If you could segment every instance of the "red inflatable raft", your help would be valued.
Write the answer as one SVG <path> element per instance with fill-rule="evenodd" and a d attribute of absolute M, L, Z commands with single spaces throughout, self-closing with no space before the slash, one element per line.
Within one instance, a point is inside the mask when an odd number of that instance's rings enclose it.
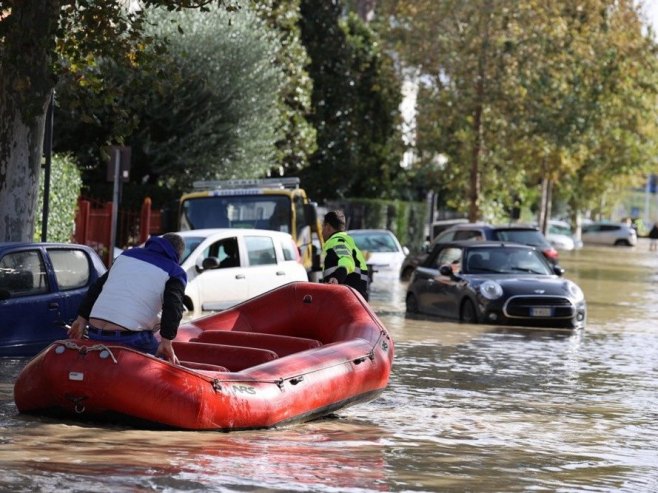
<path fill-rule="evenodd" d="M 348 406 L 373 399 L 387 387 L 393 356 L 393 343 L 387 331 L 360 295 L 348 287 L 296 282 L 276 289 L 222 312 L 204 317 L 181 326 L 173 346 L 182 364 L 178 366 L 119 345 L 106 345 L 86 340 L 56 341 L 26 365 L 16 381 L 14 393 L 19 412 L 99 420 L 109 420 L 195 430 L 231 430 L 270 427 L 314 419 Z"/>

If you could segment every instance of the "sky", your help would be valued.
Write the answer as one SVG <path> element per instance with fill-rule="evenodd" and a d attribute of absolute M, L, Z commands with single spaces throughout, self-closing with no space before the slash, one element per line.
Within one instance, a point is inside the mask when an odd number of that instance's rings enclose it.
<path fill-rule="evenodd" d="M 642 2 L 644 5 L 644 11 L 646 12 L 648 19 L 651 24 L 653 28 L 654 32 L 658 33 L 658 0 L 643 0 Z"/>

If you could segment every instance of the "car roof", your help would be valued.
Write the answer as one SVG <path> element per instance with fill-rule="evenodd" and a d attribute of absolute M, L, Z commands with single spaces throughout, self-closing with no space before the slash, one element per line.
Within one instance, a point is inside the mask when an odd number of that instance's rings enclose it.
<path fill-rule="evenodd" d="M 627 224 L 623 222 L 608 221 L 602 220 L 604 221 L 596 221 L 588 223 L 583 225 L 583 227 L 587 226 L 598 225 L 606 225 L 623 226 L 632 227 Z"/>
<path fill-rule="evenodd" d="M 458 240 L 460 241 L 455 241 L 437 244 L 437 247 L 445 248 L 450 246 L 455 247 L 472 249 L 487 248 L 510 247 L 531 250 L 537 250 L 536 247 L 529 245 L 520 243 L 499 241 L 488 241 Z"/>
<path fill-rule="evenodd" d="M 214 236 L 222 237 L 223 236 L 243 236 L 251 234 L 271 236 L 288 237 L 293 237 L 288 233 L 279 231 L 263 229 L 247 228 L 209 228 L 205 229 L 195 229 L 175 232 L 183 238 L 190 237 L 202 237 L 206 238 Z"/>
<path fill-rule="evenodd" d="M 521 224 L 494 225 L 487 223 L 463 223 L 461 224 L 457 224 L 446 229 L 445 231 L 451 230 L 476 229 L 501 230 L 539 230 L 537 227 L 529 225 Z"/>
<path fill-rule="evenodd" d="M 352 229 L 345 231 L 349 234 L 360 233 L 381 233 L 392 234 L 393 236 L 393 232 L 387 229 Z"/>
<path fill-rule="evenodd" d="M 52 242 L 0 242 L 0 250 L 28 247 L 61 247 L 70 248 L 72 247 L 86 249 L 92 249 L 88 246 L 83 244 L 74 243 Z"/>

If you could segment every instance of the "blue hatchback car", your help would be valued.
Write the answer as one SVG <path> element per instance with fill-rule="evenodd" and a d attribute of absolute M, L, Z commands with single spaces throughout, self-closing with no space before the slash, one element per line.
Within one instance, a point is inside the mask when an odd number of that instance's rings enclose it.
<path fill-rule="evenodd" d="M 0 356 L 33 356 L 53 341 L 67 337 L 66 328 L 76 317 L 78 308 L 89 287 L 107 270 L 97 253 L 90 246 L 60 243 L 12 243 L 0 243 Z"/>

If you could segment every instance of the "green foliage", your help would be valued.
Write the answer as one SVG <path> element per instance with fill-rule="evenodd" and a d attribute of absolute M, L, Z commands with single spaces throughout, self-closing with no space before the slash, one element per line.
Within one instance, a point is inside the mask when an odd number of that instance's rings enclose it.
<path fill-rule="evenodd" d="M 100 90 L 104 84 L 101 66 L 109 60 L 119 65 L 136 66 L 143 62 L 143 56 L 150 41 L 144 34 L 144 13 L 152 6 L 163 6 L 171 10 L 186 8 L 206 9 L 209 0 L 146 0 L 142 2 L 126 2 L 122 0 L 79 0 L 74 2 L 45 0 L 2 0 L 0 7 L 0 213 L 1 219 L 0 239 L 27 241 L 33 237 L 40 168 L 42 156 L 43 131 L 46 111 L 58 79 L 63 77 L 82 88 Z M 83 104 L 72 105 L 72 109 L 94 121 L 94 110 L 99 104 L 93 105 L 90 112 Z M 213 0 L 212 4 L 219 8 L 234 9 L 237 5 L 231 0 Z M 107 91 L 105 106 L 111 106 L 117 102 L 118 91 Z M 114 126 L 121 127 L 124 122 L 117 122 Z M 123 107 L 115 114 L 122 116 Z M 112 133 L 112 137 L 126 134 Z"/>
<path fill-rule="evenodd" d="M 308 165 L 309 158 L 316 149 L 316 130 L 307 119 L 311 111 L 311 96 L 313 83 L 305 68 L 310 61 L 301 40 L 301 34 L 299 24 L 300 14 L 299 5 L 301 0 L 260 0 L 252 2 L 253 8 L 260 17 L 266 20 L 268 25 L 279 33 L 280 48 L 276 54 L 275 62 L 282 70 L 285 76 L 285 80 L 279 95 L 279 105 L 281 133 L 283 137 L 276 142 L 277 156 L 275 160 L 276 167 L 272 173 L 277 174 L 283 168 L 283 174 L 297 173 Z"/>
<path fill-rule="evenodd" d="M 245 8 L 231 15 L 216 9 L 204 13 L 189 11 L 173 14 L 154 13 L 152 19 L 155 24 L 154 35 L 169 40 L 168 52 L 172 55 L 167 68 L 180 71 L 180 81 L 164 93 L 152 96 L 137 130 L 129 140 L 134 148 L 142 151 L 144 159 L 151 164 L 149 171 L 160 177 L 163 184 L 174 180 L 180 184 L 196 179 L 263 176 L 270 168 L 275 159 L 275 144 L 281 135 L 278 128 L 279 108 L 276 104 L 283 79 L 281 71 L 272 61 L 279 49 L 278 38 L 257 16 Z"/>
<path fill-rule="evenodd" d="M 379 37 L 353 14 L 343 19 L 341 2 L 327 2 L 323 0 L 301 0 L 302 38 L 311 59 L 309 71 L 313 79 L 313 113 L 311 119 L 318 133 L 318 149 L 311 159 L 311 166 L 301 174 L 304 183 L 321 202 L 330 198 L 350 196 L 375 197 L 390 197 L 395 196 L 403 148 L 399 131 L 400 84 L 395 74 L 391 60 L 383 50 Z"/>
<path fill-rule="evenodd" d="M 70 242 L 75 231 L 75 219 L 77 203 L 82 185 L 82 181 L 75 160 L 69 155 L 54 154 L 51 163 L 49 198 L 49 210 L 47 226 L 47 241 L 58 242 Z M 41 241 L 42 219 L 42 212 L 35 218 L 36 224 L 34 241 Z M 38 205 L 44 204 L 44 173 L 42 169 L 38 198 Z"/>
<path fill-rule="evenodd" d="M 500 218 L 519 198 L 527 208 L 528 201 L 540 199 L 539 183 L 550 183 L 561 198 L 570 201 L 573 211 L 590 208 L 606 190 L 613 190 L 616 177 L 642 172 L 654 155 L 657 138 L 654 117 L 656 102 L 656 44 L 643 33 L 636 3 L 590 0 L 585 7 L 569 2 L 486 0 L 479 2 L 416 0 L 380 0 L 378 6 L 382 29 L 407 66 L 419 71 L 421 88 L 418 95 L 416 184 L 439 190 L 445 202 L 475 218 Z M 437 155 L 447 156 L 447 162 L 438 170 L 435 165 Z"/>
<path fill-rule="evenodd" d="M 388 229 L 394 233 L 402 245 L 414 251 L 420 251 L 424 243 L 425 229 L 427 222 L 425 203 L 419 202 L 411 202 L 396 200 L 373 199 L 363 198 L 348 198 L 339 200 L 332 200 L 327 203 L 328 209 L 342 209 L 345 213 L 348 223 L 348 229 L 362 229 L 366 228 L 379 229 Z"/>
<path fill-rule="evenodd" d="M 104 97 L 99 102 L 96 90 L 85 94 L 90 106 L 95 108 L 94 118 L 81 118 L 75 113 L 64 114 L 56 142 L 60 149 L 77 149 L 78 155 L 91 171 L 88 176 L 91 181 L 104 181 L 105 167 L 96 149 L 119 135 L 125 135 L 125 143 L 132 148 L 131 180 L 174 188 L 189 189 L 193 180 L 238 177 L 255 177 L 265 175 L 275 162 L 276 142 L 281 139 L 279 93 L 283 80 L 282 72 L 272 61 L 280 48 L 278 36 L 247 8 L 231 14 L 212 8 L 205 12 L 187 10 L 179 12 L 153 11 L 149 12 L 147 33 L 167 45 L 156 44 L 146 70 L 139 70 L 107 60 L 99 66 L 108 90 L 99 94 Z M 66 102 L 81 95 L 63 91 Z M 111 125 L 117 120 L 125 124 L 122 128 Z M 89 137 L 80 144 L 81 134 Z"/>

